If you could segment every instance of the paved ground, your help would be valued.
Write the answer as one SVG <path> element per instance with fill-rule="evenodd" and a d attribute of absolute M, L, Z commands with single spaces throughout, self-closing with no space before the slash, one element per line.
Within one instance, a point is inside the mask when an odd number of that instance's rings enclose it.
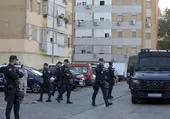
<path fill-rule="evenodd" d="M 170 105 L 166 104 L 148 104 L 132 105 L 130 99 L 130 92 L 127 85 L 126 84 L 121 82 L 114 87 L 114 93 L 115 99 L 111 101 L 113 102 L 113 106 L 106 108 L 100 91 L 96 102 L 98 106 L 94 108 L 90 105 L 91 103 L 91 99 L 92 89 L 91 87 L 83 88 L 77 88 L 74 92 L 73 90 L 71 98 L 74 103 L 73 105 L 66 105 L 65 100 L 60 103 L 60 104 L 56 102 L 55 98 L 53 98 L 53 102 L 51 103 L 45 103 L 47 102 L 34 104 L 31 103 L 37 99 L 38 99 L 39 95 L 30 93 L 25 99 L 21 106 L 21 119 L 169 119 L 170 114 L 169 113 Z M 0 119 L 6 119 L 4 118 L 5 104 L 6 104 L 3 100 L 3 93 L 0 93 Z M 44 100 L 47 98 L 46 94 Z M 148 102 L 151 103 L 153 102 Z"/>

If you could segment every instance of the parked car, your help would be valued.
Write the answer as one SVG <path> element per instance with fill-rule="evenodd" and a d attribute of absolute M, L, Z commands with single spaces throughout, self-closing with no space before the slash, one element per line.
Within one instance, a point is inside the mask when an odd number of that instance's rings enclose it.
<path fill-rule="evenodd" d="M 42 76 L 41 78 L 42 74 L 42 73 L 35 69 L 25 66 L 25 70 L 26 69 L 28 73 L 28 77 L 27 84 L 28 90 L 30 90 L 34 93 L 39 93 L 40 91 L 40 86 L 43 81 Z M 19 70 L 21 67 L 21 65 L 16 65 L 15 67 Z M 1 85 L 3 88 L 4 84 L 4 81 L 3 84 Z M 7 66 L 2 66 L 5 67 Z"/>
<path fill-rule="evenodd" d="M 69 67 L 71 72 L 75 72 L 76 74 L 80 74 L 76 76 L 75 79 L 75 80 L 79 82 L 79 84 L 77 85 L 81 86 L 86 87 L 84 86 L 92 85 L 94 81 L 93 78 L 92 69 L 90 64 L 70 64 Z"/>
<path fill-rule="evenodd" d="M 0 89 L 1 91 L 4 87 L 4 74 L 2 73 L 0 73 Z"/>
<path fill-rule="evenodd" d="M 71 82 L 71 88 L 72 90 L 76 89 L 77 86 L 79 82 L 75 80 L 75 77 L 79 74 L 77 74 L 73 72 L 72 71 L 73 77 L 73 79 L 71 79 L 72 84 Z M 48 69 L 52 72 L 53 75 L 55 73 L 56 69 L 57 68 L 52 67 Z M 42 74 L 43 69 L 39 69 L 39 70 Z"/>

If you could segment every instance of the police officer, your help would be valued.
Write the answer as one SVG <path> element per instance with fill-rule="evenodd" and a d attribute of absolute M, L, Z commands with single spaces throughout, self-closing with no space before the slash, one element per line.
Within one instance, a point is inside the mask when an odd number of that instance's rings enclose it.
<path fill-rule="evenodd" d="M 113 104 L 109 102 L 108 103 L 107 90 L 108 90 L 106 86 L 104 86 L 108 84 L 107 81 L 107 73 L 106 75 L 107 68 L 104 68 L 104 59 L 102 58 L 99 59 L 99 64 L 96 68 L 96 78 L 93 88 L 94 91 L 92 97 L 92 106 L 96 106 L 95 100 L 99 90 L 99 88 L 101 88 L 103 95 L 103 96 L 105 103 L 105 104 L 107 108 L 109 106 Z"/>
<path fill-rule="evenodd" d="M 61 75 L 60 73 L 61 77 L 61 91 L 58 97 L 59 97 L 58 100 L 59 103 L 60 101 L 62 96 L 67 90 L 67 104 L 73 104 L 70 100 L 71 91 L 70 80 L 71 75 L 72 75 L 70 71 L 69 70 L 69 66 L 68 68 L 69 62 L 68 58 L 67 60 L 66 58 L 64 61 L 64 64 L 61 68 L 61 73 L 60 71 Z"/>
<path fill-rule="evenodd" d="M 54 82 L 52 95 L 54 96 L 54 94 L 56 90 L 57 87 L 58 93 L 59 94 L 60 94 L 61 90 L 61 74 L 60 76 L 61 72 L 60 74 L 62 67 L 61 69 L 62 64 L 63 63 L 59 61 L 56 65 L 57 66 L 56 71 L 54 75 L 55 75 L 55 79 Z M 60 100 L 63 100 L 62 96 L 61 98 L 60 96 Z M 56 99 L 57 100 L 59 97 Z M 58 96 L 59 96 L 60 95 L 58 95 Z"/>
<path fill-rule="evenodd" d="M 112 64 L 113 66 L 112 62 L 109 62 L 109 66 L 107 72 L 107 77 L 109 85 L 108 98 L 109 99 L 113 99 L 113 96 L 110 94 L 112 94 L 112 90 L 115 82 L 114 83 L 114 79 L 116 79 L 116 77 L 114 73 L 114 68 L 112 68 Z"/>
<path fill-rule="evenodd" d="M 43 99 L 44 89 L 46 89 L 48 94 L 48 100 L 45 102 L 51 102 L 51 94 L 50 90 L 51 86 L 50 77 L 51 79 L 52 74 L 48 69 L 48 64 L 46 63 L 44 63 L 43 76 L 42 74 L 43 79 L 43 82 L 41 86 L 40 99 L 36 101 L 41 102 L 43 102 Z"/>
<path fill-rule="evenodd" d="M 14 107 L 14 115 L 15 119 L 19 119 L 20 102 L 19 97 L 21 93 L 19 92 L 18 94 L 19 88 L 19 78 L 22 78 L 23 76 L 23 74 L 16 69 L 14 65 L 17 63 L 17 56 L 10 56 L 9 61 L 10 62 L 6 68 L 5 73 L 4 71 L 6 82 L 5 86 L 6 88 L 6 99 L 7 103 L 6 110 L 5 116 L 6 114 L 6 119 L 10 119 L 10 115 L 13 105 Z M 23 95 L 22 93 L 22 99 L 23 97 L 24 93 Z"/>

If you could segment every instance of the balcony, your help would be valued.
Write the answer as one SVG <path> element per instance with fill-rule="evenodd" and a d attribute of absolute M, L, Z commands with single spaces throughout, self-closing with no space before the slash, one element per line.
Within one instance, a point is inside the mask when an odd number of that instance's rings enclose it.
<path fill-rule="evenodd" d="M 98 21 L 98 23 L 96 26 L 95 21 L 83 21 L 83 25 L 81 26 L 80 26 L 76 23 L 74 24 L 75 28 L 76 29 L 81 28 L 94 29 L 101 29 L 99 28 L 104 29 L 112 29 L 113 28 L 113 24 L 112 21 Z"/>
<path fill-rule="evenodd" d="M 104 38 L 106 37 L 100 38 L 102 37 L 98 38 L 94 37 L 96 38 L 74 38 L 74 45 L 118 45 L 116 46 L 123 45 L 129 45 L 140 46 L 142 43 L 142 39 L 140 38 Z"/>
<path fill-rule="evenodd" d="M 82 25 L 78 25 L 77 20 L 74 24 L 74 28 L 76 29 L 80 29 L 78 28 L 83 29 L 81 28 L 86 29 L 86 28 L 89 29 L 141 29 L 142 27 L 142 22 L 140 21 L 138 21 L 133 25 L 130 24 L 130 21 L 125 21 L 123 22 L 119 25 L 116 24 L 119 22 L 115 21 L 117 22 L 107 21 L 97 21 L 99 22 L 97 26 L 96 24 L 95 26 L 94 21 L 83 21 Z"/>
<path fill-rule="evenodd" d="M 103 5 L 105 6 L 96 5 L 89 7 L 87 6 L 89 5 L 86 5 L 82 6 L 75 6 L 74 11 L 76 13 L 82 13 L 87 12 L 85 13 L 97 12 L 104 13 L 108 12 L 112 12 L 112 5 Z"/>
<path fill-rule="evenodd" d="M 110 60 L 111 62 L 112 55 L 110 54 L 74 54 L 73 59 L 74 57 L 74 61 L 81 62 L 97 62 L 99 58 L 103 58 L 104 60 L 109 62 Z"/>

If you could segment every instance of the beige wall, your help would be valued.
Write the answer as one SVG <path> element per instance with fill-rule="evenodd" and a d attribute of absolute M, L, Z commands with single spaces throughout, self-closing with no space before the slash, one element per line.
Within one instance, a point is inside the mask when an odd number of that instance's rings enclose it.
<path fill-rule="evenodd" d="M 11 38 L 24 38 L 25 29 L 26 25 L 25 26 L 26 18 L 26 4 L 25 0 L 1 0 L 0 7 L 0 38 L 10 39 Z"/>
<path fill-rule="evenodd" d="M 29 66 L 37 68 L 40 68 L 44 62 L 51 63 L 51 56 L 48 56 L 39 49 L 39 43 L 35 41 L 30 41 L 26 39 L 1 39 L 0 48 L 1 48 L 0 57 L 0 64 L 4 63 L 8 63 L 9 57 L 11 55 L 17 55 L 20 61 L 26 65 Z M 66 58 L 70 59 L 70 57 L 55 57 L 55 62 L 59 61 L 63 61 Z M 11 42 L 8 42 L 9 41 Z"/>

